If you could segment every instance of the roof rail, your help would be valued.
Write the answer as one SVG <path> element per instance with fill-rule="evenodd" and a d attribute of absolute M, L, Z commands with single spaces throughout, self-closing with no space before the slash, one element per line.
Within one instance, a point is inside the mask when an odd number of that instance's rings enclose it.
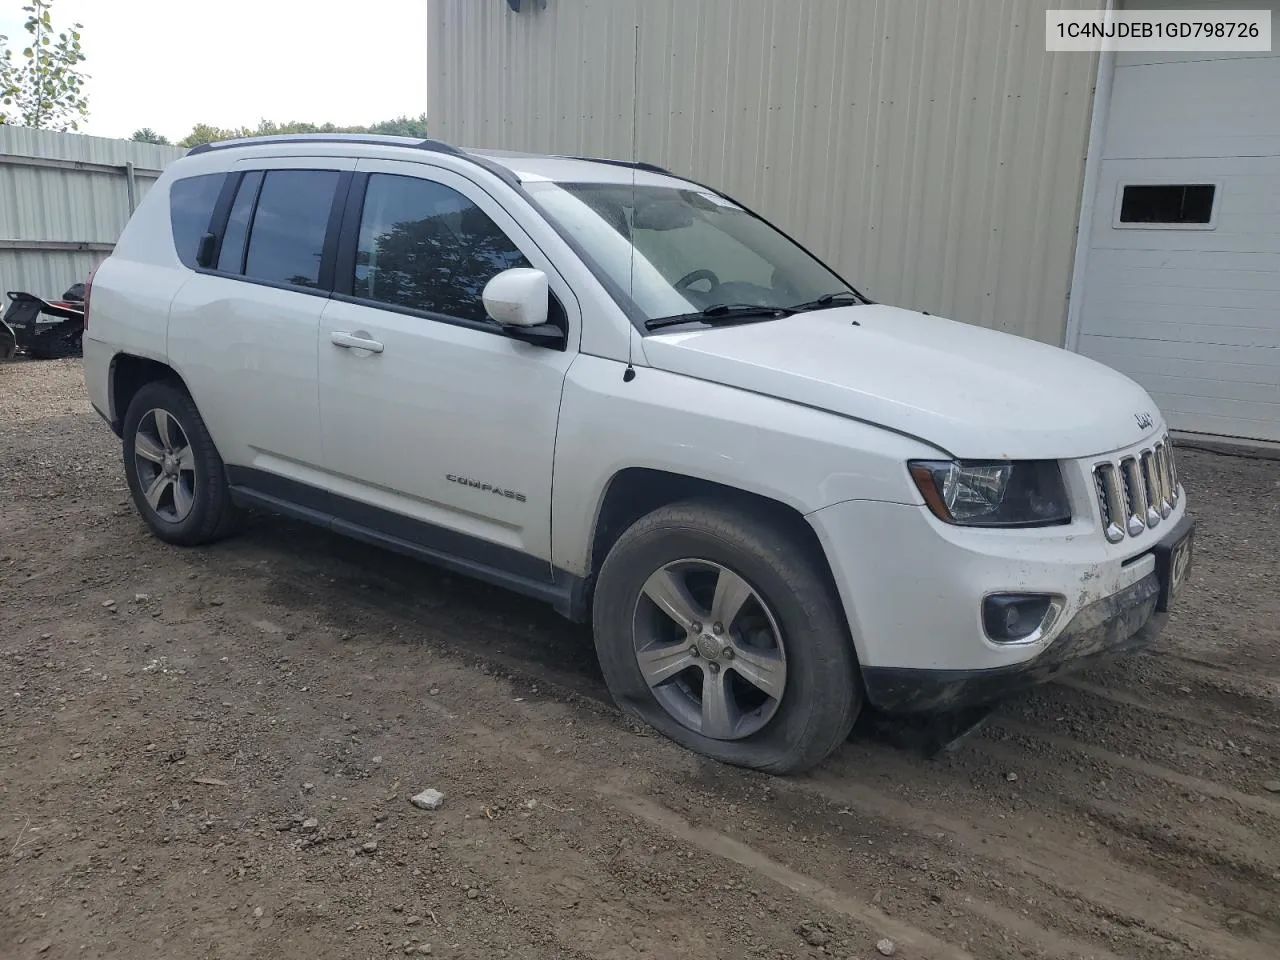
<path fill-rule="evenodd" d="M 228 148 L 264 144 L 342 143 L 409 147 L 454 155 L 464 155 L 461 150 L 442 141 L 385 135 L 328 133 L 284 134 L 231 139 L 196 145 L 188 151 L 188 156 Z"/>
<path fill-rule="evenodd" d="M 589 157 L 569 156 L 563 158 L 624 167 L 670 176 L 677 176 L 670 171 L 657 165 L 643 161 L 634 161 Z"/>
<path fill-rule="evenodd" d="M 187 156 L 223 149 L 264 144 L 296 144 L 319 143 L 356 144 L 404 147 L 454 156 L 468 161 L 518 188 L 521 182 L 512 170 L 485 157 L 471 154 L 443 141 L 431 139 L 421 139 L 388 135 L 318 133 L 314 134 L 286 134 L 232 139 L 197 145 L 188 151 Z"/>

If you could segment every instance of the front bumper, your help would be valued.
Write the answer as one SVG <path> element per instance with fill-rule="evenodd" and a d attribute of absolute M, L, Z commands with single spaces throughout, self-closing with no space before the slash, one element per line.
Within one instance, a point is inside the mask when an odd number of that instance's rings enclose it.
<path fill-rule="evenodd" d="M 1018 690 L 1028 688 L 1117 653 L 1141 648 L 1155 640 L 1167 620 L 1167 613 L 1156 612 L 1162 589 L 1159 577 L 1153 572 L 1120 592 L 1083 607 L 1049 645 L 1033 659 L 1003 667 L 979 670 L 942 670 L 869 667 L 862 671 L 867 698 L 876 708 L 892 713 L 945 710 L 991 702 Z"/>
<path fill-rule="evenodd" d="M 895 710 L 923 710 L 990 700 L 1017 686 L 1037 683 L 1096 655 L 1148 643 L 1163 626 L 1165 602 L 1159 585 L 1168 582 L 1170 547 L 1192 531 L 1184 494 L 1171 514 L 1152 527 L 1119 543 L 1108 542 L 1101 527 L 1094 484 L 1087 463 L 1065 475 L 1073 502 L 1073 520 L 1069 525 L 1023 529 L 966 528 L 939 522 L 925 506 L 849 500 L 807 516 L 828 557 L 872 705 Z M 984 597 L 1000 593 L 1053 595 L 1061 599 L 1061 613 L 1045 630 L 1018 642 L 995 642 L 985 633 L 981 612 Z"/>

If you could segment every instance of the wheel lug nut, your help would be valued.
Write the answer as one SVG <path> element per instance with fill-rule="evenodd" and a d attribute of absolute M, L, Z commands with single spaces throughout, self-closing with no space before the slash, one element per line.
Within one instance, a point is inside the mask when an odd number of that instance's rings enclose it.
<path fill-rule="evenodd" d="M 702 623 L 696 621 L 691 624 L 691 631 L 695 633 L 701 633 L 703 629 Z"/>
<path fill-rule="evenodd" d="M 722 654 L 723 658 L 727 660 L 732 660 L 734 657 L 734 652 L 732 648 L 725 648 Z"/>
<path fill-rule="evenodd" d="M 718 635 L 723 633 L 723 625 L 718 622 L 713 625 L 713 633 Z"/>
<path fill-rule="evenodd" d="M 709 661 L 709 666 L 710 672 L 714 674 L 719 672 L 720 668 L 720 664 L 714 661 Z"/>
<path fill-rule="evenodd" d="M 696 658 L 700 655 L 698 647 L 695 645 L 690 646 L 689 651 L 690 655 Z"/>

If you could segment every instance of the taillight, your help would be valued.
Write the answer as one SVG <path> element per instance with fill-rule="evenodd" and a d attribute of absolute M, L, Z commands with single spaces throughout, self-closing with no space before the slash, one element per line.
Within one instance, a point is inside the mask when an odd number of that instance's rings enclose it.
<path fill-rule="evenodd" d="M 93 279 L 97 271 L 98 267 L 95 266 L 89 275 L 85 285 L 83 316 L 83 329 L 87 331 L 89 324 L 89 316 L 90 302 Z"/>

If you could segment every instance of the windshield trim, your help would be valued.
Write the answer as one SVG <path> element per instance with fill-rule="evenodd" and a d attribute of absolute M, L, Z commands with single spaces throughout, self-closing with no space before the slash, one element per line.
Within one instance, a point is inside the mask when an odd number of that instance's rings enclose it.
<path fill-rule="evenodd" d="M 624 289 L 560 222 L 545 211 L 522 181 L 517 189 L 521 196 L 571 249 L 608 293 L 615 303 L 643 338 L 663 332 L 663 327 L 652 331 L 644 326 L 650 318 L 638 307 Z M 873 304 L 872 300 L 854 286 L 840 273 L 773 222 L 724 192 L 697 181 L 667 173 L 672 179 L 708 192 L 728 201 L 772 229 L 828 271 L 865 304 Z M 550 181 L 563 189 L 563 184 L 576 181 Z"/>

